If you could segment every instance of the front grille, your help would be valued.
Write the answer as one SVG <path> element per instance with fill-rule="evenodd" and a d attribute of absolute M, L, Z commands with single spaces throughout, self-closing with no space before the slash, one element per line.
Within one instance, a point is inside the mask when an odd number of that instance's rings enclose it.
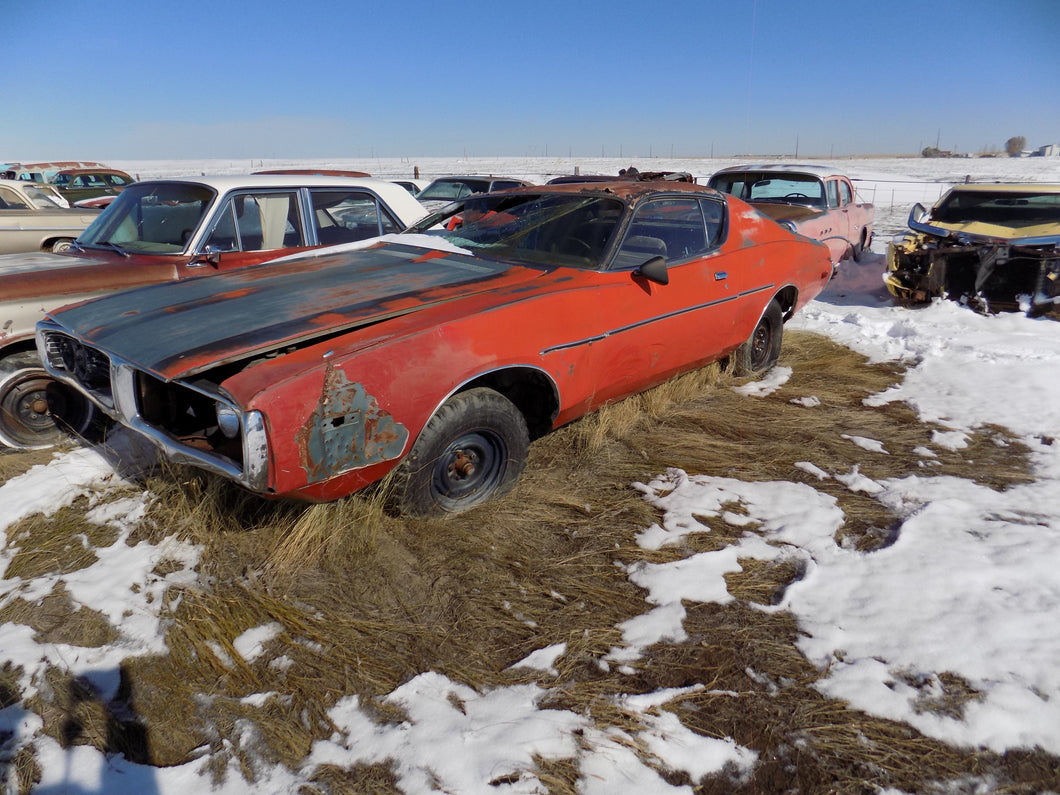
<path fill-rule="evenodd" d="M 45 336 L 45 353 L 50 367 L 55 370 L 64 372 L 74 379 L 86 390 L 97 396 L 104 397 L 109 405 L 113 405 L 112 396 L 110 361 L 107 355 L 97 349 L 85 345 L 76 339 L 66 334 L 57 332 L 48 332 Z"/>

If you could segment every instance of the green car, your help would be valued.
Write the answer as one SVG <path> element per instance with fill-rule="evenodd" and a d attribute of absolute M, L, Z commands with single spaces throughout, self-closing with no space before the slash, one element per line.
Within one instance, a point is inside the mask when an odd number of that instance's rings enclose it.
<path fill-rule="evenodd" d="M 135 181 L 133 177 L 122 171 L 111 169 L 70 169 L 57 172 L 51 181 L 72 204 L 78 201 L 106 195 L 116 195 Z"/>

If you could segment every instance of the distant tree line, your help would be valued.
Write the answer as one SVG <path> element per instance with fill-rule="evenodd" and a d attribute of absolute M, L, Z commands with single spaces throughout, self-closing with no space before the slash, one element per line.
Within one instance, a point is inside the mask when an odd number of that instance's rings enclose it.
<path fill-rule="evenodd" d="M 1005 146 L 1005 152 L 1010 156 L 1016 156 L 1023 152 L 1026 147 L 1026 136 L 1013 136 L 1006 141 Z M 946 150 L 942 150 L 936 147 L 929 146 L 922 149 L 921 156 L 925 158 L 944 158 L 957 156 L 953 152 Z"/>

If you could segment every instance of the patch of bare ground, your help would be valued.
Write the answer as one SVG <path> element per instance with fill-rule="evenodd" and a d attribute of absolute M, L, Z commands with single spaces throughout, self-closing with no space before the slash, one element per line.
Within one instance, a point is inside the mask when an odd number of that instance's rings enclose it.
<path fill-rule="evenodd" d="M 34 466 L 48 463 L 55 455 L 55 450 L 43 450 L 21 451 L 0 447 L 0 485 L 15 477 L 24 473 Z"/>
<path fill-rule="evenodd" d="M 1025 449 L 995 428 L 972 434 L 968 448 L 953 452 L 932 444 L 932 430 L 903 405 L 868 407 L 863 400 L 901 380 L 899 368 L 868 365 L 863 358 L 816 335 L 789 333 L 781 363 L 794 369 L 789 382 L 768 397 L 750 398 L 733 392 L 734 378 L 717 365 L 677 378 L 647 393 L 606 408 L 534 443 L 525 475 L 513 494 L 497 502 L 447 520 L 402 519 L 386 512 L 386 485 L 338 503 L 311 506 L 262 502 L 215 478 L 179 467 L 154 475 L 146 482 L 154 497 L 148 519 L 129 542 L 176 533 L 205 547 L 197 586 L 170 589 L 164 609 L 168 655 L 125 661 L 119 698 L 103 705 L 79 682 L 54 672 L 31 707 L 43 715 L 47 732 L 65 744 L 83 742 L 157 765 L 179 764 L 208 747 L 217 773 L 234 757 L 250 780 L 260 760 L 298 766 L 314 742 L 334 732 L 327 711 L 343 696 L 357 694 L 379 722 L 404 719 L 378 698 L 419 673 L 432 670 L 479 689 L 531 681 L 549 688 L 548 706 L 591 716 L 598 726 L 634 731 L 639 721 L 616 697 L 669 687 L 704 686 L 666 705 L 692 730 L 710 737 L 730 737 L 759 754 L 750 777 L 719 776 L 697 784 L 660 768 L 670 782 L 691 784 L 697 793 L 870 792 L 889 787 L 909 792 L 953 792 L 957 782 L 980 776 L 999 792 L 1060 791 L 1060 760 L 1041 752 L 988 753 L 948 747 L 902 724 L 876 719 L 822 696 L 812 685 L 822 675 L 796 649 L 799 628 L 791 615 L 760 611 L 755 605 L 774 604 L 800 572 L 792 562 L 742 561 L 743 569 L 727 578 L 732 604 L 686 604 L 685 643 L 658 644 L 621 673 L 603 659 L 622 640 L 617 624 L 648 611 L 643 592 L 628 579 L 626 566 L 726 545 L 750 530 L 715 522 L 680 548 L 651 552 L 636 548 L 634 535 L 660 518 L 630 483 L 648 480 L 668 467 L 747 480 L 800 480 L 834 496 L 848 518 L 836 540 L 870 551 L 892 540 L 898 519 L 872 497 L 796 467 L 806 460 L 831 475 L 854 471 L 875 480 L 921 474 L 965 476 L 1000 490 L 1030 479 Z M 79 565 L 69 540 L 83 526 L 45 532 L 48 521 L 36 516 L 10 528 L 11 538 L 22 538 L 23 572 L 60 571 Z M 384 764 L 352 768 L 320 767 L 303 794 L 398 792 L 396 773 Z M 939 671 L 920 707 L 952 715 L 977 695 L 966 681 Z M 569 760 L 539 761 L 537 777 L 553 795 L 578 790 L 578 768 Z M 58 590 L 48 605 L 13 604 L 7 617 L 46 632 L 64 594 Z M 279 627 L 259 658 L 244 660 L 233 642 L 243 631 L 266 624 Z M 553 674 L 509 667 L 536 649 L 567 643 Z M 876 439 L 887 452 L 870 453 L 843 436 Z M 83 630 L 81 643 L 105 642 L 99 626 Z M 272 693 L 259 707 L 245 695 Z M 14 691 L 0 671 L 0 693 Z M 813 395 L 816 407 L 790 402 Z"/>

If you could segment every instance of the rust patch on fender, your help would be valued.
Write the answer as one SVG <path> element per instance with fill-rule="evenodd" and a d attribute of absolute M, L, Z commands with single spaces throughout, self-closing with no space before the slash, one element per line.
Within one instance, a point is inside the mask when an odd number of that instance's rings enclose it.
<path fill-rule="evenodd" d="M 326 369 L 323 387 L 317 407 L 297 433 L 300 460 L 310 483 L 322 481 L 337 474 L 399 457 L 408 438 L 408 430 L 380 407 L 376 398 L 368 394 L 362 384 L 349 381 L 344 371 L 329 364 Z"/>

